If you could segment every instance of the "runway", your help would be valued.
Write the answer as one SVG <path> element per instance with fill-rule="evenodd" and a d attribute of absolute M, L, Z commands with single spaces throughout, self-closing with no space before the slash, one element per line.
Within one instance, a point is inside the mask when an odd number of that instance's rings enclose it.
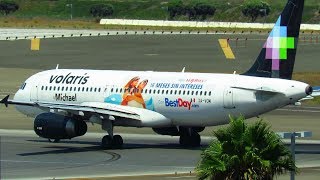
<path fill-rule="evenodd" d="M 9 130 L 0 130 L 1 140 L 1 179 L 41 179 L 58 178 L 85 177 L 106 177 L 136 175 L 159 174 L 187 173 L 192 172 L 200 157 L 201 149 L 207 145 L 210 141 L 210 137 L 203 137 L 202 146 L 201 148 L 191 149 L 181 148 L 178 144 L 178 138 L 174 137 L 153 135 L 122 134 L 125 142 L 124 148 L 120 150 L 101 150 L 99 146 L 100 138 L 104 135 L 101 133 L 89 133 L 84 136 L 70 140 L 63 141 L 59 143 L 50 143 L 46 140 L 38 137 L 31 131 Z M 300 140 L 296 150 L 299 151 L 307 149 L 319 154 L 297 154 L 296 158 L 298 167 L 320 167 L 320 141 L 313 141 L 309 142 Z"/>
<path fill-rule="evenodd" d="M 57 64 L 60 64 L 60 68 L 67 68 L 133 70 L 160 71 L 181 71 L 184 66 L 187 72 L 232 73 L 235 71 L 241 73 L 247 70 L 255 60 L 259 53 L 267 36 L 264 34 L 259 35 L 255 34 L 239 35 L 222 34 L 214 35 L 212 34 L 190 35 L 132 35 L 91 37 L 73 38 L 43 39 L 40 43 L 40 51 L 30 51 L 30 40 L 4 41 L 0 41 L 1 55 L 0 68 L 12 68 L 35 69 L 41 70 L 55 68 Z M 319 54 L 320 43 L 313 38 L 312 43 L 307 36 L 306 40 L 301 39 L 298 46 L 297 58 L 294 72 L 317 72 L 319 69 L 317 58 Z M 236 57 L 236 60 L 227 60 L 224 55 L 218 42 L 219 38 L 230 39 L 230 44 Z M 237 38 L 241 40 L 236 41 Z"/>

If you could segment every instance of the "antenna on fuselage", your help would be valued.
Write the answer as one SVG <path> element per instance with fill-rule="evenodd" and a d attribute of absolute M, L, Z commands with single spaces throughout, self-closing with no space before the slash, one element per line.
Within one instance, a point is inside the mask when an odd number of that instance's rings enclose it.
<path fill-rule="evenodd" d="M 59 69 L 59 64 L 57 64 L 56 69 Z"/>
<path fill-rule="evenodd" d="M 181 72 L 184 73 L 185 72 L 185 68 L 184 66 Z"/>

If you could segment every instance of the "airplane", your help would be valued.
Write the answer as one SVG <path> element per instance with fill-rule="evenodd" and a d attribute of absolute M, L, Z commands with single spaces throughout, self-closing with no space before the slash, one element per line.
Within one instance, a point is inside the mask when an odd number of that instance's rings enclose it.
<path fill-rule="evenodd" d="M 242 74 L 195 73 L 183 72 L 164 72 L 70 69 L 57 69 L 43 71 L 33 75 L 25 81 L 12 99 L 7 96 L 0 101 L 6 106 L 15 105 L 17 110 L 26 115 L 34 117 L 34 131 L 38 136 L 57 142 L 62 139 L 69 139 L 84 135 L 87 131 L 87 123 L 99 124 L 108 133 L 101 139 L 101 147 L 106 148 L 120 148 L 124 145 L 121 135 L 114 135 L 114 126 L 137 127 L 150 127 L 157 133 L 161 135 L 179 136 L 179 143 L 185 147 L 200 147 L 201 139 L 199 133 L 209 126 L 228 124 L 230 116 L 242 116 L 246 118 L 255 117 L 278 108 L 294 103 L 313 93 L 312 86 L 302 82 L 291 80 L 293 71 L 303 8 L 305 0 L 289 0 L 278 19 L 255 62 L 249 70 Z"/>

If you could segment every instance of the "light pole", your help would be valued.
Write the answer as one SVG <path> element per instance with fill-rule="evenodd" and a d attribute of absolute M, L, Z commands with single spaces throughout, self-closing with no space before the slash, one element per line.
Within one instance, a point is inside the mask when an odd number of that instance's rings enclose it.
<path fill-rule="evenodd" d="M 291 143 L 290 145 L 292 156 L 293 161 L 295 162 L 295 153 L 296 153 L 295 149 L 296 141 L 296 137 L 312 137 L 312 132 L 310 131 L 301 131 L 299 132 L 281 132 L 277 133 L 281 138 L 286 139 L 291 139 Z M 295 171 L 291 171 L 290 174 L 290 180 L 295 180 Z"/>
<path fill-rule="evenodd" d="M 70 4 L 66 4 L 67 7 L 70 7 L 70 18 L 72 21 L 73 17 L 73 5 L 71 2 Z"/>

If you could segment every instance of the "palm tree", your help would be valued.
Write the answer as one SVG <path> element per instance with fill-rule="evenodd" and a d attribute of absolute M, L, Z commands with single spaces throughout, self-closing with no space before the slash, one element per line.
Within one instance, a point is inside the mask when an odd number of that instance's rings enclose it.
<path fill-rule="evenodd" d="M 241 116 L 235 119 L 230 116 L 230 124 L 226 127 L 213 132 L 217 139 L 211 142 L 207 149 L 204 150 L 201 155 L 201 159 L 196 169 L 199 179 L 236 179 L 240 180 L 245 179 L 273 179 L 274 176 L 282 174 L 288 171 L 295 171 L 296 173 L 297 168 L 288 149 L 277 134 L 270 130 L 270 126 L 262 120 L 260 120 L 251 125 L 244 123 L 244 117 Z"/>

